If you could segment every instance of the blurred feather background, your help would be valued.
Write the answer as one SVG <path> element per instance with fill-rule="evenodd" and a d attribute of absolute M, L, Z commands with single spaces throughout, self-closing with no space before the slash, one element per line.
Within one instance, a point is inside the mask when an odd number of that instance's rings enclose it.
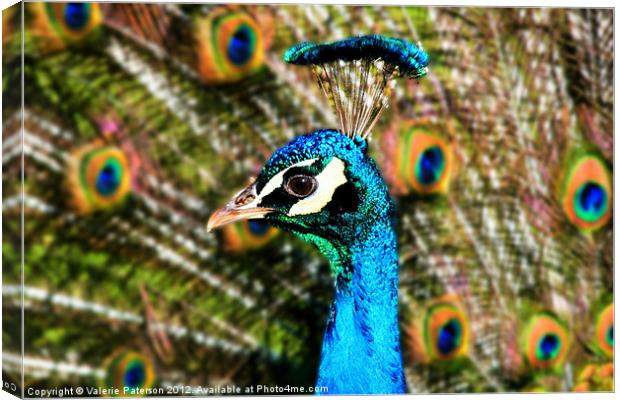
<path fill-rule="evenodd" d="M 292 44 L 374 33 L 420 42 L 431 58 L 428 78 L 396 85 L 391 106 L 375 127 L 371 147 L 397 203 L 400 257 L 400 315 L 407 383 L 411 392 L 447 392 L 613 390 L 612 208 L 613 94 L 613 13 L 607 9 L 555 9 L 382 7 L 378 6 L 50 3 L 24 4 L 24 63 L 21 69 L 20 4 L 3 11 L 3 380 L 21 381 L 21 295 L 24 299 L 24 382 L 30 388 L 85 386 L 144 387 L 235 385 L 313 385 L 332 289 L 328 266 L 315 249 L 256 221 L 233 225 L 217 235 L 205 232 L 207 216 L 254 175 L 274 150 L 297 135 L 337 124 L 309 70 L 284 64 L 282 54 Z M 461 332 L 455 347 L 444 351 L 438 332 L 443 326 Z M 443 161 L 434 176 L 420 176 L 416 166 L 428 159 Z M 25 103 L 23 137 L 20 116 L 22 71 Z M 21 289 L 21 230 L 24 234 L 24 285 Z M 19 198 L 23 150 L 24 200 Z"/>

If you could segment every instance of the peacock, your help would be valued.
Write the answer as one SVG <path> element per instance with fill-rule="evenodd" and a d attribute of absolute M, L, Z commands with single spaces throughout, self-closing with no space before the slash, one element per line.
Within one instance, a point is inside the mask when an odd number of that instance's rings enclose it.
<path fill-rule="evenodd" d="M 3 105 L 2 115 L 3 211 L 3 388 L 19 395 L 46 397 L 81 395 L 141 395 L 395 393 L 613 391 L 613 9 L 598 9 L 199 4 L 59 3 L 27 2 L 3 10 Z"/>
<path fill-rule="evenodd" d="M 385 92 L 394 74 L 419 78 L 426 74 L 428 56 L 416 46 L 398 39 L 370 35 L 325 44 L 301 43 L 286 52 L 284 59 L 290 63 L 314 65 L 320 84 L 333 102 L 340 118 L 341 130 L 321 130 L 302 136 L 276 151 L 253 183 L 239 193 L 225 206 L 214 213 L 209 220 L 207 230 L 244 219 L 264 219 L 274 226 L 293 232 L 304 240 L 315 245 L 328 260 L 336 285 L 335 301 L 331 307 L 322 349 L 317 386 L 324 387 L 332 394 L 405 393 L 405 383 L 401 354 L 398 321 L 398 261 L 393 223 L 394 208 L 386 186 L 375 164 L 367 155 L 368 147 L 366 141 L 386 102 Z M 440 166 L 440 159 L 431 152 L 422 156 L 419 173 L 422 180 L 432 179 Z"/>

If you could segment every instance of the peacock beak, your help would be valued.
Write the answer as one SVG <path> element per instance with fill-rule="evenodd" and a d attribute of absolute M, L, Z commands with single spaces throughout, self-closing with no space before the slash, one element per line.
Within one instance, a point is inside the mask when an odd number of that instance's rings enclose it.
<path fill-rule="evenodd" d="M 215 211 L 210 217 L 207 224 L 207 231 L 209 232 L 216 228 L 241 220 L 254 219 L 261 219 L 267 214 L 274 211 L 274 209 L 263 207 L 258 207 L 259 199 L 257 195 L 255 185 L 253 184 L 236 194 L 232 200 L 228 202 L 225 206 Z"/>

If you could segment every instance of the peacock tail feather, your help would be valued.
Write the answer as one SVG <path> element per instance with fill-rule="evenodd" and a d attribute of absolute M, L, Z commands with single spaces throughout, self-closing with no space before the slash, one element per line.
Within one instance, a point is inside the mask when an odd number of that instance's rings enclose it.
<path fill-rule="evenodd" d="M 424 77 L 384 88 L 392 94 L 364 123 L 373 128 L 369 151 L 377 161 L 395 202 L 399 257 L 399 313 L 405 375 L 409 392 L 445 392 L 613 390 L 613 84 L 613 13 L 611 9 L 461 8 L 301 5 L 30 3 L 24 5 L 24 60 L 21 64 L 21 4 L 3 10 L 3 379 L 21 384 L 21 306 L 24 310 L 24 382 L 27 387 L 94 386 L 157 388 L 227 385 L 314 386 L 333 286 L 328 265 L 317 251 L 288 234 L 252 221 L 235 224 L 216 234 L 206 232 L 206 220 L 213 210 L 253 177 L 275 150 L 301 133 L 341 125 L 322 92 L 344 107 L 349 103 L 337 98 L 340 85 L 315 85 L 339 65 L 313 70 L 286 65 L 282 56 L 301 63 L 333 57 L 317 44 L 357 36 L 340 50 L 373 52 L 375 33 L 420 44 L 429 56 L 429 71 L 417 69 L 417 53 L 400 64 L 399 74 Z M 360 78 L 351 70 L 351 83 Z"/>

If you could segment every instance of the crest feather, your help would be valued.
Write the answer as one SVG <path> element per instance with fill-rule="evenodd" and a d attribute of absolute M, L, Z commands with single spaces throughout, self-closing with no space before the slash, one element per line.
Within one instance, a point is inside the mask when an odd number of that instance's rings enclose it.
<path fill-rule="evenodd" d="M 392 86 L 394 77 L 403 76 L 410 78 L 421 78 L 427 74 L 428 56 L 420 47 L 401 39 L 391 38 L 378 35 L 367 35 L 321 44 L 301 43 L 289 49 L 283 57 L 286 62 L 299 65 L 312 65 L 314 73 L 321 88 L 333 106 L 341 126 L 342 133 L 351 138 L 358 135 L 365 139 L 369 136 L 381 113 L 388 105 L 388 99 Z"/>

